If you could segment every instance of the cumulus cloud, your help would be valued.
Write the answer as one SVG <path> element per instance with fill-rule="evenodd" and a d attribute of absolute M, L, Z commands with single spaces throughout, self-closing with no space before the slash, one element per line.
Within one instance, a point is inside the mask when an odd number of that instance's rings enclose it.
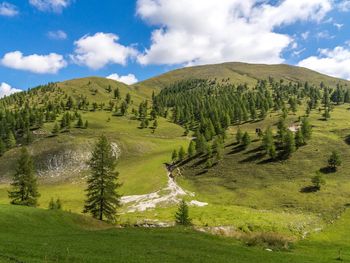
<path fill-rule="evenodd" d="M 92 36 L 86 35 L 75 42 L 75 52 L 71 57 L 74 62 L 80 65 L 84 65 L 96 70 L 102 68 L 108 64 L 117 64 L 126 65 L 128 59 L 136 56 L 137 52 L 134 48 L 122 45 L 118 43 L 119 37 L 115 34 L 99 32 Z"/>
<path fill-rule="evenodd" d="M 14 51 L 6 54 L 4 56 L 1 60 L 1 64 L 7 67 L 20 70 L 29 71 L 35 73 L 43 74 L 48 73 L 57 73 L 61 69 L 67 66 L 67 62 L 64 60 L 63 56 L 55 53 L 51 53 L 47 55 L 41 55 L 35 54 L 27 56 L 24 56 L 22 52 L 18 51 Z"/>
<path fill-rule="evenodd" d="M 47 35 L 50 39 L 57 40 L 63 40 L 67 39 L 67 35 L 64 31 L 60 30 L 56 30 L 58 31 L 49 31 L 47 34 Z"/>
<path fill-rule="evenodd" d="M 276 28 L 294 23 L 298 21 L 320 21 L 332 8 L 332 0 L 289 0 L 279 1 L 276 6 L 270 5 L 268 1 L 254 0 L 220 0 L 220 4 L 215 0 L 137 0 L 137 15 L 154 27 L 158 27 L 151 34 L 151 45 L 143 53 L 138 55 L 138 61 L 142 64 L 197 64 L 214 63 L 228 61 L 242 61 L 259 63 L 283 63 L 282 52 L 293 43 L 293 38 L 288 35 L 275 32 Z"/>
<path fill-rule="evenodd" d="M 347 12 L 350 11 L 350 0 L 342 0 L 344 1 L 340 1 L 340 3 L 338 5 L 338 9 L 343 12 Z"/>
<path fill-rule="evenodd" d="M 19 14 L 18 8 L 14 5 L 7 2 L 4 2 L 0 3 L 0 16 L 4 16 L 11 17 L 15 16 Z"/>
<path fill-rule="evenodd" d="M 22 90 L 14 88 L 13 88 L 8 84 L 4 82 L 3 81 L 0 85 L 0 98 L 2 98 L 18 92 L 21 92 Z"/>
<path fill-rule="evenodd" d="M 328 75 L 341 78 L 350 80 L 350 46 L 338 46 L 333 49 L 319 49 L 319 53 L 318 56 L 312 56 L 305 59 L 299 62 L 297 66 L 305 67 Z"/>
<path fill-rule="evenodd" d="M 29 3 L 36 8 L 41 11 L 52 12 L 60 13 L 62 10 L 70 5 L 71 0 L 29 0 Z"/>
<path fill-rule="evenodd" d="M 138 82 L 138 80 L 134 74 L 129 74 L 124 76 L 120 76 L 116 73 L 114 73 L 110 75 L 105 78 L 110 79 L 124 83 L 128 85 L 130 85 L 134 84 Z"/>

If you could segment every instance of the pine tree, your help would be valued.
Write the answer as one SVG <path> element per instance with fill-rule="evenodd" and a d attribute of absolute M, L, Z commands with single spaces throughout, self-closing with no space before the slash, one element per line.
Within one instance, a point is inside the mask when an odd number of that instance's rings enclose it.
<path fill-rule="evenodd" d="M 10 130 L 7 134 L 6 143 L 7 148 L 10 149 L 16 146 L 16 139 L 13 132 L 11 131 Z"/>
<path fill-rule="evenodd" d="M 312 126 L 307 118 L 303 118 L 302 120 L 301 129 L 302 134 L 305 141 L 311 139 L 312 131 Z"/>
<path fill-rule="evenodd" d="M 342 163 L 339 153 L 336 151 L 332 151 L 332 152 L 328 160 L 328 164 L 329 168 L 330 168 L 335 171 L 338 169 L 336 168 L 342 164 Z"/>
<path fill-rule="evenodd" d="M 296 150 L 295 138 L 293 132 L 289 130 L 287 130 L 286 135 L 285 134 L 283 143 L 284 147 L 284 153 L 287 158 L 289 158 Z"/>
<path fill-rule="evenodd" d="M 87 129 L 89 125 L 88 121 L 86 120 L 84 125 L 84 129 Z"/>
<path fill-rule="evenodd" d="M 178 157 L 178 153 L 175 149 L 172 153 L 172 157 L 171 158 L 173 163 L 175 163 L 177 161 Z"/>
<path fill-rule="evenodd" d="M 179 151 L 178 156 L 179 161 L 181 161 L 185 159 L 186 152 L 185 151 L 183 147 L 181 146 Z"/>
<path fill-rule="evenodd" d="M 245 148 L 246 148 L 250 145 L 251 141 L 249 134 L 246 132 L 245 132 L 242 138 L 242 144 L 244 147 Z"/>
<path fill-rule="evenodd" d="M 9 191 L 9 197 L 11 200 L 11 204 L 19 205 L 32 206 L 34 207 L 37 206 L 37 198 L 40 196 L 37 190 L 37 181 L 34 172 L 34 168 L 33 161 L 31 156 L 26 148 L 22 148 L 15 174 L 14 173 L 13 181 L 11 184 L 12 190 Z"/>
<path fill-rule="evenodd" d="M 190 158 L 194 156 L 195 155 L 196 145 L 195 147 L 195 143 L 192 139 L 191 141 L 188 148 L 188 154 Z"/>
<path fill-rule="evenodd" d="M 178 210 L 175 215 L 175 220 L 177 225 L 188 226 L 192 225 L 191 220 L 189 217 L 189 210 L 187 205 L 185 201 L 183 200 L 182 200 L 179 205 Z"/>
<path fill-rule="evenodd" d="M 59 128 L 58 124 L 56 122 L 53 128 L 52 133 L 53 135 L 57 135 L 58 134 L 60 129 Z"/>
<path fill-rule="evenodd" d="M 298 129 L 295 134 L 295 143 L 297 147 L 300 147 L 304 145 L 305 143 L 305 139 L 303 133 L 301 129 Z"/>
<path fill-rule="evenodd" d="M 85 202 L 84 213 L 90 213 L 95 218 L 102 220 L 105 218 L 110 221 L 115 221 L 117 209 L 120 205 L 120 200 L 121 196 L 117 193 L 117 189 L 122 185 L 117 182 L 118 176 L 118 172 L 115 172 L 116 164 L 116 160 L 110 143 L 105 136 L 101 136 L 95 146 L 89 164 L 91 170 L 91 174 L 87 181 L 87 198 Z"/>
<path fill-rule="evenodd" d="M 78 118 L 77 125 L 75 125 L 79 128 L 83 128 L 84 124 L 81 116 L 80 114 Z"/>

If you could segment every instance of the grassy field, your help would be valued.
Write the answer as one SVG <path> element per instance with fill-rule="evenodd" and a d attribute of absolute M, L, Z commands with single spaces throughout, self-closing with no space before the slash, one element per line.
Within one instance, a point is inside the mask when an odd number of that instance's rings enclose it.
<path fill-rule="evenodd" d="M 4 205 L 0 205 L 0 262 L 117 262 L 174 262 L 235 262 L 239 263 L 262 262 L 266 263 L 289 262 L 313 262 L 317 263 L 330 262 L 336 262 L 340 248 L 342 262 L 350 262 L 349 246 L 350 236 L 348 225 L 350 221 L 350 213 L 346 213 L 339 221 L 321 233 L 315 234 L 310 238 L 294 245 L 293 250 L 268 252 L 262 247 L 249 247 L 238 241 L 231 239 L 197 232 L 191 229 L 177 228 L 152 229 L 136 228 L 126 228 L 118 229 L 83 216 L 69 213 Z"/>

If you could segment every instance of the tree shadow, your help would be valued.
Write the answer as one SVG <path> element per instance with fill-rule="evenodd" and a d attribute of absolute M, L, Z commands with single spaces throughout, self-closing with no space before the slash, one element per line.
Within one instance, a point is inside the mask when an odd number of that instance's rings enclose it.
<path fill-rule="evenodd" d="M 264 147 L 260 146 L 256 148 L 248 151 L 244 154 L 246 154 L 257 153 L 262 151 L 264 149 L 262 148 Z"/>
<path fill-rule="evenodd" d="M 194 175 L 199 176 L 206 174 L 208 171 L 208 169 L 206 169 L 204 170 L 199 172 Z"/>
<path fill-rule="evenodd" d="M 243 145 L 239 145 L 235 147 L 234 146 L 233 150 L 228 153 L 230 155 L 236 154 L 243 151 L 244 149 L 245 151 L 245 147 Z"/>
<path fill-rule="evenodd" d="M 320 190 L 320 188 L 316 186 L 307 186 L 305 187 L 304 187 L 300 189 L 300 193 L 312 193 L 316 192 Z"/>
<path fill-rule="evenodd" d="M 336 171 L 336 169 L 331 167 L 327 167 L 329 166 L 325 167 L 324 167 L 319 170 L 321 173 L 326 174 L 335 173 Z"/>
<path fill-rule="evenodd" d="M 346 144 L 350 145 L 350 135 L 347 135 L 344 141 L 345 141 Z"/>
<path fill-rule="evenodd" d="M 192 165 L 192 167 L 197 167 L 203 164 L 207 161 L 207 158 L 205 157 L 201 159 Z"/>
<path fill-rule="evenodd" d="M 264 153 L 260 153 L 260 152 L 256 154 L 248 157 L 245 159 L 240 161 L 240 163 L 253 162 L 263 158 L 265 155 Z"/>

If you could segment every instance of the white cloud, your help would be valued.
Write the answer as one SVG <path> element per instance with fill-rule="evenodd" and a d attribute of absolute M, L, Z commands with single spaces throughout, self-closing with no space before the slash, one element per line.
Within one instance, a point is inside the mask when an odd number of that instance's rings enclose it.
<path fill-rule="evenodd" d="M 350 11 L 350 0 L 342 0 L 338 5 L 338 9 L 343 12 L 346 12 Z"/>
<path fill-rule="evenodd" d="M 335 38 L 335 36 L 330 34 L 327 30 L 319 32 L 316 34 L 316 38 L 319 39 L 331 39 Z"/>
<path fill-rule="evenodd" d="M 303 40 L 307 40 L 310 34 L 310 31 L 307 31 L 303 33 L 302 32 L 301 36 Z"/>
<path fill-rule="evenodd" d="M 108 64 L 117 64 L 126 65 L 127 61 L 130 57 L 136 57 L 137 52 L 134 48 L 130 47 L 124 46 L 118 43 L 119 37 L 115 34 L 99 32 L 92 36 L 87 35 L 75 42 L 75 46 L 76 46 L 74 55 L 71 55 L 72 60 L 76 63 L 81 65 L 85 65 L 91 68 L 96 70 L 102 68 Z"/>
<path fill-rule="evenodd" d="M 228 61 L 239 61 L 269 63 L 278 63 L 283 62 L 282 51 L 293 43 L 292 37 L 288 35 L 274 32 L 277 27 L 292 24 L 298 21 L 321 21 L 332 7 L 331 0 L 289 0 L 279 1 L 277 6 L 268 5 L 268 1 L 256 0 L 220 0 L 219 4 L 217 0 L 137 0 L 137 14 L 151 25 L 159 27 L 151 33 L 151 46 L 137 57 L 140 64 L 197 64 L 214 63 Z"/>
<path fill-rule="evenodd" d="M 4 2 L 0 3 L 0 16 L 4 16 L 11 17 L 15 16 L 19 14 L 19 12 L 16 6 L 7 2 Z"/>
<path fill-rule="evenodd" d="M 4 82 L 3 81 L 0 85 L 0 98 L 2 98 L 18 92 L 21 92 L 22 90 L 14 88 L 13 88 L 8 84 Z"/>
<path fill-rule="evenodd" d="M 299 62 L 297 66 L 305 67 L 331 76 L 347 79 L 350 80 L 350 47 L 337 46 L 333 49 L 319 49 L 319 56 L 312 56 L 305 59 Z"/>
<path fill-rule="evenodd" d="M 129 74 L 124 76 L 120 76 L 116 73 L 114 73 L 110 75 L 105 78 L 115 80 L 124 83 L 128 85 L 130 85 L 134 84 L 138 82 L 138 80 L 134 74 Z"/>
<path fill-rule="evenodd" d="M 36 8 L 41 11 L 54 12 L 58 13 L 62 12 L 62 10 L 70 5 L 71 0 L 29 0 L 29 3 Z"/>
<path fill-rule="evenodd" d="M 1 60 L 1 64 L 7 67 L 15 69 L 28 71 L 41 74 L 48 73 L 57 73 L 61 69 L 67 66 L 67 62 L 64 60 L 63 56 L 55 53 L 51 53 L 48 55 L 39 55 L 35 54 L 27 56 L 23 56 L 22 52 L 18 51 L 14 51 L 6 54 L 4 56 Z"/>
<path fill-rule="evenodd" d="M 67 35 L 64 31 L 60 30 L 56 30 L 58 31 L 49 31 L 47 35 L 50 39 L 57 40 L 63 40 L 67 39 Z"/>
<path fill-rule="evenodd" d="M 344 26 L 344 24 L 336 23 L 332 24 L 339 30 Z"/>

